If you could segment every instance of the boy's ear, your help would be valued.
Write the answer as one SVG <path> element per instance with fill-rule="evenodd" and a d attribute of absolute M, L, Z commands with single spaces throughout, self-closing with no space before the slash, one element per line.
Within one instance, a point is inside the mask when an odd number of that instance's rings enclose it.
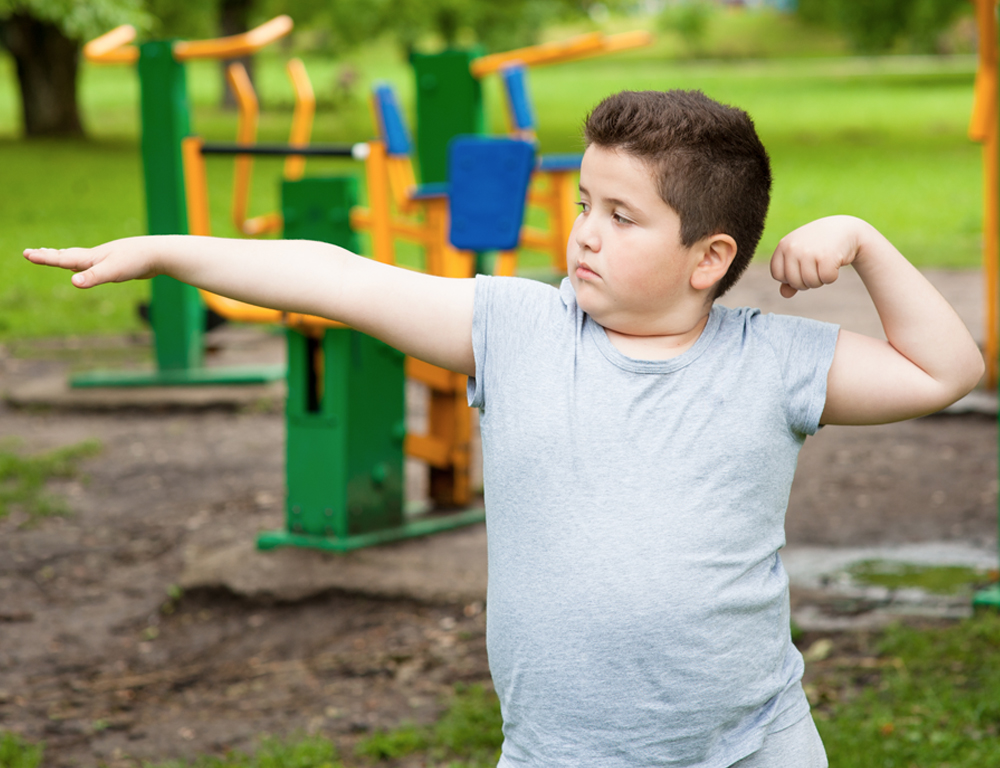
<path fill-rule="evenodd" d="M 701 252 L 701 257 L 695 268 L 690 280 L 692 288 L 698 291 L 710 289 L 725 276 L 737 252 L 737 246 L 734 239 L 729 235 L 720 233 L 708 236 L 698 243 L 696 247 Z"/>

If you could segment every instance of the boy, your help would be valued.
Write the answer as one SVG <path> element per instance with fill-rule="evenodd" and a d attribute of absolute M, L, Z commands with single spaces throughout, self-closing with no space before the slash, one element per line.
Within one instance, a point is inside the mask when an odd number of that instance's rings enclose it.
<path fill-rule="evenodd" d="M 429 362 L 470 375 L 470 404 L 481 409 L 489 547 L 488 646 L 492 674 L 503 709 L 505 742 L 499 766 L 667 766 L 811 768 L 827 765 L 801 686 L 802 659 L 789 640 L 788 582 L 777 553 L 784 543 L 783 519 L 798 449 L 821 423 L 873 423 L 910 418 L 938 410 L 973 389 L 984 371 L 980 352 L 951 307 L 879 233 L 858 219 L 837 216 L 808 224 L 780 241 L 771 268 L 784 296 L 835 281 L 840 267 L 853 263 L 880 313 L 888 343 L 812 321 L 723 308 L 713 303 L 746 269 L 762 231 L 771 187 L 767 156 L 746 114 L 693 92 L 620 93 L 603 101 L 588 118 L 580 183 L 581 211 L 567 247 L 568 276 L 559 289 L 516 278 L 446 279 L 395 269 L 321 243 L 232 241 L 182 237 L 134 238 L 87 249 L 25 251 L 30 261 L 78 270 L 72 281 L 80 287 L 163 274 L 251 303 L 335 318 Z"/>

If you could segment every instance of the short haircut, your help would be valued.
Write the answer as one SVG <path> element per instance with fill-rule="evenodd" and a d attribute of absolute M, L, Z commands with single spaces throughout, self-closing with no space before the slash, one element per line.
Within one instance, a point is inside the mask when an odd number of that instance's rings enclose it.
<path fill-rule="evenodd" d="M 728 234 L 736 241 L 737 253 L 726 275 L 717 283 L 714 298 L 723 295 L 739 279 L 751 261 L 763 231 L 770 198 L 771 174 L 768 155 L 754 128 L 751 118 L 742 110 L 716 102 L 699 91 L 622 91 L 603 100 L 588 116 L 583 130 L 586 145 L 621 151 L 647 162 L 653 171 L 660 197 L 679 214 L 682 244 L 687 248 L 708 235 Z"/>

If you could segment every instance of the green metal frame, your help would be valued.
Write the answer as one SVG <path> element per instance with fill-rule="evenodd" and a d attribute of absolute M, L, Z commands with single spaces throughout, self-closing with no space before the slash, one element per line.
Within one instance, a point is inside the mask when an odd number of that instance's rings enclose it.
<path fill-rule="evenodd" d="M 286 462 L 287 494 L 284 530 L 263 532 L 256 541 L 259 549 L 293 546 L 341 552 L 450 529 L 484 520 L 481 508 L 442 515 L 408 516 L 404 507 L 405 355 L 383 343 L 350 328 L 330 328 L 319 338 L 288 329 L 288 395 L 286 405 Z M 350 177 L 324 177 L 282 182 L 282 207 L 286 239 L 322 240 L 357 252 L 359 243 L 349 224 L 349 210 L 357 202 L 357 180 Z"/>
<path fill-rule="evenodd" d="M 141 147 L 149 234 L 187 234 L 188 228 L 180 141 L 190 133 L 190 114 L 184 65 L 173 57 L 172 40 L 147 42 L 141 45 L 138 66 L 142 128 Z M 224 368 L 205 368 L 204 360 L 205 307 L 196 289 L 167 276 L 155 276 L 151 282 L 150 321 L 152 327 L 156 369 L 152 371 L 98 371 L 71 377 L 71 387 L 233 384 L 264 383 L 281 379 L 285 374 L 284 366 Z"/>
<path fill-rule="evenodd" d="M 470 63 L 484 54 L 483 48 L 475 47 L 470 49 L 453 49 L 435 54 L 412 54 L 410 60 L 416 80 L 416 111 L 417 115 L 416 144 L 420 178 L 423 183 L 447 182 L 447 144 L 454 136 L 485 133 L 485 121 L 481 83 L 470 73 Z"/>

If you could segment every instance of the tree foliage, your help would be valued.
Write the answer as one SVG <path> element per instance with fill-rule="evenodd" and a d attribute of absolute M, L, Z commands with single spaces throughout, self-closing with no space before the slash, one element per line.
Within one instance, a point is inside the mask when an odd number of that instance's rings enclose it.
<path fill-rule="evenodd" d="M 150 16 L 144 9 L 142 0 L 0 0 L 0 23 L 15 15 L 26 16 L 56 25 L 70 40 L 84 40 L 98 35 L 118 25 L 130 23 L 144 30 L 149 24 Z"/>
<path fill-rule="evenodd" d="M 862 53 L 884 53 L 900 45 L 915 53 L 936 53 L 939 37 L 959 15 L 971 9 L 968 0 L 799 0 L 799 13 L 804 19 L 836 27 L 845 34 L 854 49 Z"/>

